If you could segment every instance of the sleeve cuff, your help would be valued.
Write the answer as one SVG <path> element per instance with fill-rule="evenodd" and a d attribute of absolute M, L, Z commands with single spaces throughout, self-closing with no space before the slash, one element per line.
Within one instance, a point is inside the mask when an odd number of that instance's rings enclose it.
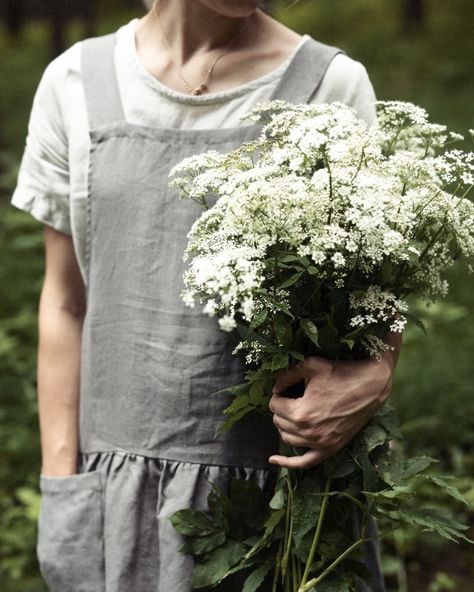
<path fill-rule="evenodd" d="M 69 235 L 72 235 L 69 212 L 69 203 L 68 196 L 53 194 L 36 192 L 31 189 L 21 186 L 17 186 L 10 200 L 10 204 L 17 208 L 29 213 L 37 220 L 52 227 L 57 230 Z"/>

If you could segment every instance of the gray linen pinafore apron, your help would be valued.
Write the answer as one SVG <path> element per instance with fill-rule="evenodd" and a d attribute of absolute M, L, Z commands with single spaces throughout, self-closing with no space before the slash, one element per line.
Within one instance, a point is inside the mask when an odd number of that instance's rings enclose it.
<path fill-rule="evenodd" d="M 199 307 L 186 308 L 180 299 L 185 265 L 182 260 L 189 228 L 202 211 L 196 203 L 181 199 L 168 186 L 168 170 L 184 157 L 207 150 L 227 151 L 256 136 L 261 128 L 257 125 L 199 130 L 146 127 L 125 122 L 113 63 L 114 34 L 85 40 L 82 46 L 82 69 L 91 136 L 86 245 L 87 311 L 83 327 L 80 384 L 80 443 L 77 474 L 64 477 L 39 476 L 42 497 L 38 527 L 37 553 L 42 575 L 53 592 L 189 592 L 193 560 L 178 551 L 182 541 L 167 519 L 174 511 L 187 507 L 205 509 L 211 481 L 226 491 L 232 477 L 252 479 L 263 488 L 271 488 L 276 470 L 266 459 L 278 449 L 277 433 L 272 422 L 247 418 L 225 434 L 218 434 L 229 398 L 211 393 L 243 380 L 243 365 L 232 352 L 228 337 Z M 337 49 L 309 39 L 300 47 L 272 97 L 304 103 L 313 95 Z M 367 560 L 381 588 L 376 546 L 367 546 Z M 220 588 L 228 592 L 242 590 L 238 579 Z"/>

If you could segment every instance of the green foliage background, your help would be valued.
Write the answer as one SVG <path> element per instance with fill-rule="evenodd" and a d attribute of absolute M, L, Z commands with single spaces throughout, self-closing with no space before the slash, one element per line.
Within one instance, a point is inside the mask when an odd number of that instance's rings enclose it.
<path fill-rule="evenodd" d="M 36 523 L 39 506 L 38 478 L 40 462 L 36 390 L 37 307 L 43 272 L 43 240 L 41 223 L 8 204 L 16 180 L 17 168 L 23 150 L 32 98 L 41 74 L 49 59 L 49 30 L 46 22 L 30 22 L 19 39 L 10 37 L 0 22 L 0 401 L 0 579 L 2 592 L 43 592 L 45 588 L 38 573 L 35 551 Z M 474 62 L 474 44 L 471 30 L 472 0 L 426 0 L 426 18 L 422 30 L 409 30 L 402 17 L 403 0 L 301 0 L 297 3 L 281 0 L 271 3 L 279 19 L 301 33 L 307 33 L 324 42 L 339 46 L 366 66 L 379 99 L 408 99 L 428 109 L 433 120 L 466 135 L 469 127 L 474 127 L 473 114 L 474 79 L 470 73 Z M 471 502 L 471 510 L 451 506 L 453 500 L 440 499 L 440 506 L 450 505 L 464 521 L 474 525 L 474 403 L 473 391 L 474 313 L 473 298 L 474 278 L 461 269 L 451 275 L 451 293 L 443 303 L 422 311 L 429 331 L 429 339 L 416 329 L 407 330 L 392 397 L 401 416 L 409 454 L 427 453 L 439 459 L 440 472 L 451 472 L 461 478 L 463 492 Z M 419 532 L 405 530 L 384 545 L 384 564 L 389 590 L 400 592 L 471 592 L 474 579 L 474 550 L 470 546 L 449 544 Z M 112 31 L 142 11 L 117 0 L 100 1 L 97 34 Z M 68 45 L 84 37 L 80 24 L 73 21 L 68 28 Z M 415 493 L 423 501 L 424 490 Z"/>

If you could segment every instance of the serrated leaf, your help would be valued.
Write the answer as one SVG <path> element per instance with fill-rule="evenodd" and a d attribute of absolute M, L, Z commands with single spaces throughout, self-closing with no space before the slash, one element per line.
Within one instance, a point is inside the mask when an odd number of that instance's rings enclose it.
<path fill-rule="evenodd" d="M 404 471 L 402 477 L 405 480 L 425 470 L 429 466 L 435 462 L 439 462 L 435 459 L 427 456 L 420 456 L 408 460 Z"/>
<path fill-rule="evenodd" d="M 249 400 L 252 406 L 262 406 L 265 400 L 264 384 L 262 380 L 252 382 L 249 391 Z"/>
<path fill-rule="evenodd" d="M 233 413 L 223 422 L 218 431 L 218 434 L 223 433 L 229 429 L 238 421 L 247 414 L 254 410 L 254 407 L 249 406 L 241 409 L 238 411 Z"/>
<path fill-rule="evenodd" d="M 406 499 L 414 496 L 414 492 L 407 486 L 394 486 L 393 488 L 376 492 L 363 491 L 364 494 L 379 503 L 383 503 L 388 500 Z"/>
<path fill-rule="evenodd" d="M 228 539 L 224 544 L 218 547 L 205 556 L 203 560 L 197 563 L 194 569 L 192 579 L 192 584 L 193 588 L 201 588 L 215 585 L 221 581 L 233 567 L 237 565 L 244 556 L 246 549 L 242 543 Z"/>
<path fill-rule="evenodd" d="M 289 363 L 289 355 L 285 353 L 281 353 L 273 356 L 270 363 L 270 369 L 273 371 L 281 369 L 285 369 L 288 367 Z"/>
<path fill-rule="evenodd" d="M 422 530 L 427 531 L 435 532 L 441 536 L 455 542 L 459 539 L 465 540 L 473 544 L 474 542 L 464 535 L 463 531 L 468 530 L 469 526 L 462 524 L 438 510 L 433 508 L 415 511 L 403 509 L 398 510 L 389 514 L 413 525 L 422 527 Z"/>
<path fill-rule="evenodd" d="M 228 514 L 230 504 L 230 500 L 214 483 L 210 482 L 211 489 L 207 497 L 208 508 L 212 517 L 212 521 L 219 530 L 228 533 L 229 531 L 229 525 L 226 514 Z"/>
<path fill-rule="evenodd" d="M 199 556 L 211 551 L 225 542 L 226 536 L 224 532 L 220 531 L 217 531 L 209 535 L 199 537 L 195 537 L 186 541 L 180 549 L 180 552 Z"/>
<path fill-rule="evenodd" d="M 322 497 L 313 495 L 323 491 L 320 481 L 315 475 L 310 474 L 302 478 L 292 496 L 293 535 L 295 542 L 295 546 L 298 547 L 307 533 L 313 530 L 316 526 L 320 512 Z"/>
<path fill-rule="evenodd" d="M 370 452 L 378 446 L 384 444 L 387 440 L 387 433 L 384 428 L 376 424 L 368 425 L 364 430 L 364 438 L 366 447 L 368 452 Z"/>
<path fill-rule="evenodd" d="M 243 409 L 248 406 L 250 401 L 249 396 L 246 392 L 245 394 L 239 395 L 234 398 L 230 405 L 222 412 L 226 415 L 230 415 L 239 411 Z"/>
<path fill-rule="evenodd" d="M 273 564 L 269 562 L 261 565 L 250 574 L 246 579 L 242 588 L 242 592 L 256 592 L 261 585 L 264 581 L 267 574 L 273 568 Z"/>
<path fill-rule="evenodd" d="M 432 482 L 444 490 L 447 494 L 468 506 L 469 506 L 469 502 L 454 485 L 450 485 L 447 481 L 450 480 L 455 479 L 455 477 L 447 476 L 439 477 L 441 476 L 427 475 L 420 475 L 424 478 Z"/>
<path fill-rule="evenodd" d="M 207 515 L 203 512 L 190 509 L 183 509 L 176 512 L 169 517 L 169 519 L 175 529 L 180 533 L 184 535 L 202 536 L 210 534 L 216 530 L 214 526 Z"/>
<path fill-rule="evenodd" d="M 315 324 L 309 319 L 301 319 L 300 325 L 306 335 L 315 345 L 319 347 L 318 334 L 318 330 Z"/>
<path fill-rule="evenodd" d="M 349 454 L 345 449 L 340 452 L 327 459 L 323 464 L 324 469 L 326 476 L 336 479 L 345 477 L 351 474 L 357 469 L 357 465 L 351 456 Z"/>

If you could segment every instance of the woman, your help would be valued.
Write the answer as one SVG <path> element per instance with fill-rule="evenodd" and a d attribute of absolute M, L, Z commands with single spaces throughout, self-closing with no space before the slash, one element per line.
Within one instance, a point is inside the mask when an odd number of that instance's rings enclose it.
<path fill-rule="evenodd" d="M 186 507 L 205 508 L 210 481 L 225 489 L 231 477 L 254 479 L 262 487 L 270 487 L 277 465 L 306 468 L 316 465 L 345 445 L 388 397 L 399 344 L 379 362 L 334 364 L 312 357 L 279 377 L 270 405 L 274 420 L 256 430 L 250 419 L 221 436 L 217 434 L 227 400 L 209 394 L 241 380 L 243 369 L 216 324 L 197 309 L 186 309 L 180 299 L 186 233 L 200 212 L 196 205 L 180 199 L 168 187 L 168 171 L 183 157 L 209 149 L 226 151 L 257 135 L 259 126 L 238 119 L 259 101 L 276 98 L 297 102 L 346 102 L 371 124 L 375 119 L 373 90 L 364 67 L 336 49 L 295 33 L 266 14 L 255 0 L 157 0 L 144 17 L 125 24 L 114 34 L 78 42 L 48 65 L 39 84 L 31 113 L 27 142 L 12 203 L 44 223 L 46 269 L 39 307 L 38 392 L 42 455 L 40 482 L 42 496 L 37 551 L 41 571 L 52 592 L 148 592 L 189 591 L 193 559 L 178 552 L 181 541 L 167 518 L 176 510 Z M 284 442 L 309 448 L 307 454 L 292 459 L 276 455 L 278 431 Z M 373 591 L 383 589 L 376 546 L 366 546 L 366 559 L 374 577 Z M 285 388 L 305 378 L 305 395 L 296 401 L 281 396 Z M 226 582 L 222 590 L 241 590 L 238 578 Z"/>

